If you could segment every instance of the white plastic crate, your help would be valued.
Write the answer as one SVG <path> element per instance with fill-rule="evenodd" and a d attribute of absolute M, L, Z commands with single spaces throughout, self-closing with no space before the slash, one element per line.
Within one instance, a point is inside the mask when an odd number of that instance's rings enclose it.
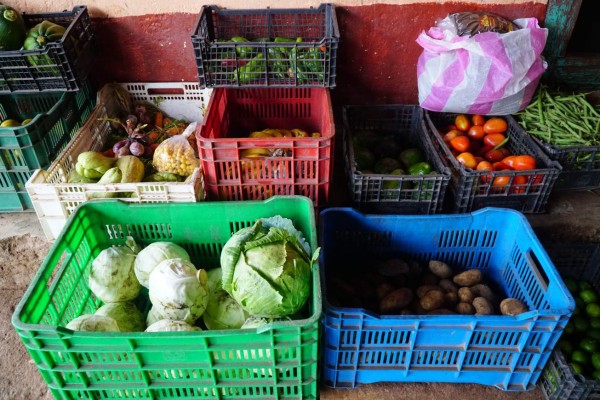
<path fill-rule="evenodd" d="M 84 125 L 76 134 L 64 150 L 46 170 L 37 169 L 26 183 L 26 188 L 45 234 L 50 241 L 56 239 L 73 211 L 82 203 L 91 200 L 90 195 L 103 192 L 114 193 L 129 193 L 130 197 L 119 198 L 125 202 L 144 203 L 173 202 L 194 202 L 204 199 L 203 180 L 200 168 L 195 169 L 190 178 L 184 182 L 166 182 L 162 183 L 150 182 L 110 184 L 93 184 L 67 183 L 69 175 L 74 168 L 79 154 L 86 151 L 101 151 L 110 133 L 110 126 L 106 118 L 114 117 L 120 108 L 115 96 L 109 96 L 109 87 L 105 86 L 98 93 L 97 105 Z M 175 118 L 201 122 L 210 97 L 210 89 L 201 89 L 197 83 L 123 83 L 122 85 L 130 94 L 133 100 L 144 100 L 155 103 L 165 114 Z"/>

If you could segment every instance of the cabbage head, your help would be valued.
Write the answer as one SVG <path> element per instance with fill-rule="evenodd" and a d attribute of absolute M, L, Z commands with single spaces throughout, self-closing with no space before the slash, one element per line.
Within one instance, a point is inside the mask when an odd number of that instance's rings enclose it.
<path fill-rule="evenodd" d="M 66 328 L 76 331 L 83 331 L 106 332 L 118 332 L 120 331 L 117 323 L 114 319 L 107 316 L 98 315 L 92 314 L 84 314 L 69 322 L 66 326 Z"/>
<path fill-rule="evenodd" d="M 255 329 L 260 327 L 266 325 L 270 324 L 276 321 L 288 321 L 291 319 L 287 317 L 281 318 L 269 318 L 250 316 L 244 323 L 241 327 L 241 329 Z"/>
<path fill-rule="evenodd" d="M 208 302 L 208 280 L 206 271 L 202 269 L 197 270 L 191 262 L 184 259 L 171 259 L 161 262 L 149 275 L 149 297 L 153 307 L 153 314 L 158 319 L 167 319 L 184 321 L 192 325 L 204 312 Z"/>
<path fill-rule="evenodd" d="M 146 318 L 146 326 L 149 326 L 158 321 L 161 319 L 160 316 L 158 316 L 156 311 L 155 310 L 154 306 L 152 306 L 149 311 Z"/>
<path fill-rule="evenodd" d="M 183 321 L 163 319 L 152 324 L 146 328 L 145 332 L 156 332 L 179 331 L 201 331 L 201 328 L 191 325 Z"/>
<path fill-rule="evenodd" d="M 221 268 L 216 268 L 208 271 L 208 278 L 209 298 L 207 307 L 202 317 L 207 328 L 211 330 L 230 329 L 239 329 L 250 315 L 226 292 L 222 288 L 221 280 L 222 272 Z"/>
<path fill-rule="evenodd" d="M 125 245 L 117 246 L 112 246 L 104 250 L 93 260 L 89 280 L 89 286 L 92 292 L 104 303 L 113 303 L 133 300 L 138 296 L 141 286 L 134 272 L 134 264 L 139 248 L 132 237 L 127 237 Z"/>
<path fill-rule="evenodd" d="M 148 288 L 148 279 L 151 272 L 154 268 L 164 260 L 178 258 L 190 261 L 190 258 L 186 250 L 177 244 L 169 242 L 153 242 L 139 252 L 135 260 L 135 273 L 141 285 Z"/>
<path fill-rule="evenodd" d="M 293 314 L 300 310 L 308 299 L 311 288 L 311 276 L 312 264 L 318 255 L 316 251 L 312 258 L 309 247 L 304 241 L 300 232 L 296 230 L 290 220 L 279 217 L 269 219 L 258 220 L 253 226 L 241 229 L 226 242 L 221 254 L 220 261 L 223 273 L 222 286 L 246 311 L 255 316 L 273 318 L 277 318 Z"/>
<path fill-rule="evenodd" d="M 146 326 L 143 314 L 139 310 L 135 304 L 131 302 L 123 302 L 119 303 L 108 303 L 99 308 L 93 315 L 110 317 L 115 320 L 121 332 L 141 332 L 145 330 Z"/>

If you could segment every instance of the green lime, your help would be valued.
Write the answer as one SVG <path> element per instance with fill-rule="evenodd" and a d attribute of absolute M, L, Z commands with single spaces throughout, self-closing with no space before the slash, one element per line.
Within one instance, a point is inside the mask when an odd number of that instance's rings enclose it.
<path fill-rule="evenodd" d="M 600 343 L 595 339 L 587 337 L 580 342 L 579 347 L 589 353 L 593 353 L 597 351 L 598 351 Z"/>
<path fill-rule="evenodd" d="M 412 166 L 416 164 L 425 160 L 424 154 L 420 149 L 416 148 L 409 148 L 399 153 L 398 159 L 404 167 L 405 169 L 409 169 Z"/>
<path fill-rule="evenodd" d="M 27 125 L 33 120 L 31 119 L 26 119 L 22 121 L 21 124 L 23 126 Z"/>
<path fill-rule="evenodd" d="M 572 362 L 568 364 L 571 368 L 574 374 L 581 374 L 583 373 L 583 369 L 581 365 L 580 364 L 575 362 Z"/>
<path fill-rule="evenodd" d="M 575 331 L 580 332 L 584 332 L 588 330 L 589 328 L 589 323 L 587 319 L 585 317 L 581 316 L 577 316 L 571 320 L 573 321 L 575 327 Z"/>
<path fill-rule="evenodd" d="M 579 297 L 587 304 L 598 302 L 599 299 L 597 293 L 593 290 L 591 290 L 587 289 L 589 290 L 584 290 L 580 292 Z"/>
<path fill-rule="evenodd" d="M 580 281 L 579 284 L 579 290 L 582 291 L 589 290 L 593 290 L 593 287 L 589 282 L 585 281 Z"/>
<path fill-rule="evenodd" d="M 591 359 L 592 364 L 596 370 L 600 370 L 600 353 L 596 352 L 592 354 Z"/>
<path fill-rule="evenodd" d="M 400 186 L 400 181 L 398 180 L 384 180 L 383 185 L 382 184 L 383 189 L 398 189 Z M 404 175 L 405 171 L 401 169 L 395 169 L 389 173 L 392 175 Z"/>
<path fill-rule="evenodd" d="M 600 317 L 600 305 L 597 303 L 591 303 L 586 306 L 586 313 L 588 316 L 593 318 Z M 591 327 L 591 323 L 590 321 L 590 325 Z"/>
<path fill-rule="evenodd" d="M 578 363 L 583 366 L 584 365 L 586 365 L 589 361 L 589 355 L 585 352 L 581 350 L 574 350 L 571 357 L 572 362 L 574 362 Z"/>
<path fill-rule="evenodd" d="M 595 370 L 592 374 L 592 379 L 595 380 L 600 380 L 600 370 Z"/>
<path fill-rule="evenodd" d="M 587 337 L 595 339 L 599 341 L 600 341 L 600 330 L 596 329 L 591 329 L 591 330 L 587 332 Z"/>
<path fill-rule="evenodd" d="M 573 296 L 575 296 L 579 291 L 579 286 L 575 280 L 571 278 L 567 278 L 563 280 L 565 284 Z"/>
<path fill-rule="evenodd" d="M 567 340 L 561 340 L 559 343 L 560 350 L 564 353 L 565 357 L 571 358 L 570 357 L 571 355 L 574 349 L 573 350 L 573 346 L 571 342 Z"/>
<path fill-rule="evenodd" d="M 590 327 L 596 329 L 600 329 L 600 318 L 591 318 L 590 321 Z"/>

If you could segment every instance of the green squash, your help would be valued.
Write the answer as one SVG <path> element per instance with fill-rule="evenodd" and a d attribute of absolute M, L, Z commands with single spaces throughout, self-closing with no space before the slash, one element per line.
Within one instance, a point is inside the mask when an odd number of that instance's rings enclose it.
<path fill-rule="evenodd" d="M 20 49 L 26 36 L 26 28 L 23 20 L 19 12 L 10 7 L 0 4 L 0 51 L 7 51 Z"/>
<path fill-rule="evenodd" d="M 62 26 L 46 20 L 36 25 L 27 32 L 27 36 L 23 44 L 23 50 L 43 50 L 46 46 L 49 43 L 61 40 L 61 39 L 66 29 Z M 46 65 L 51 67 L 38 68 L 37 71 L 51 75 L 59 75 L 60 73 L 58 69 L 54 65 L 58 64 L 60 61 L 55 61 L 48 55 L 47 54 L 43 55 L 26 56 L 29 62 L 32 66 L 42 66 Z"/>

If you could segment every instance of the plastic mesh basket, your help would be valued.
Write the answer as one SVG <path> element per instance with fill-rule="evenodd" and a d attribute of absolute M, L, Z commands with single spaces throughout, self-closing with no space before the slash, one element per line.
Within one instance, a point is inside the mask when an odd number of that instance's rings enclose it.
<path fill-rule="evenodd" d="M 450 177 L 449 169 L 444 165 L 424 131 L 422 110 L 419 106 L 399 105 L 382 105 L 380 106 L 344 106 L 343 111 L 344 135 L 344 156 L 349 188 L 355 208 L 368 213 L 400 213 L 433 214 L 441 211 L 446 190 Z M 356 133 L 367 131 L 374 137 L 382 138 L 377 144 L 384 147 L 389 140 L 402 142 L 405 148 L 416 147 L 423 151 L 426 158 L 436 172 L 435 174 L 418 176 L 365 173 L 357 170 L 355 153 L 353 144 Z"/>
<path fill-rule="evenodd" d="M 260 86 L 287 87 L 334 87 L 336 79 L 337 48 L 340 36 L 335 13 L 335 7 L 331 4 L 323 4 L 317 8 L 295 9 L 228 10 L 212 6 L 203 6 L 192 37 L 201 87 L 256 87 Z M 246 42 L 230 42 L 231 37 L 239 37 L 249 40 Z M 282 37 L 290 41 L 278 42 Z"/>
<path fill-rule="evenodd" d="M 74 317 L 95 311 L 101 302 L 90 292 L 87 283 L 92 259 L 108 246 L 123 243 L 127 234 L 143 245 L 158 241 L 171 241 L 179 244 L 186 249 L 195 265 L 208 269 L 218 267 L 221 249 L 234 232 L 250 225 L 259 218 L 280 215 L 290 219 L 304 235 L 312 248 L 316 248 L 316 230 L 313 206 L 309 199 L 298 197 L 272 198 L 263 202 L 229 202 L 197 203 L 129 204 L 117 201 L 89 202 L 78 208 L 49 252 L 13 314 L 12 322 L 54 397 L 64 399 L 70 398 L 239 399 L 317 399 L 317 368 L 321 306 L 319 266 L 314 264 L 310 297 L 299 318 L 291 321 L 277 322 L 255 329 L 184 332 L 130 333 L 80 332 L 62 328 Z M 138 302 L 141 310 L 147 312 L 150 306 L 146 296 Z"/>
<path fill-rule="evenodd" d="M 0 52 L 0 93 L 63 91 L 75 91 L 83 89 L 87 77 L 91 69 L 96 51 L 95 47 L 94 34 L 86 6 L 75 6 L 72 11 L 38 14 L 23 14 L 23 18 L 28 29 L 45 20 L 58 24 L 66 28 L 64 35 L 59 41 L 48 43 L 42 50 L 16 50 Z"/>
<path fill-rule="evenodd" d="M 376 382 L 434 382 L 475 383 L 494 386 L 504 390 L 519 391 L 533 389 L 575 306 L 574 301 L 524 216 L 513 210 L 487 208 L 469 214 L 416 216 L 390 215 L 365 215 L 348 208 L 330 208 L 321 212 L 319 225 L 321 246 L 320 261 L 324 291 L 324 318 L 323 381 L 327 386 L 347 387 Z M 516 297 L 528 306 L 529 311 L 517 316 L 491 315 L 481 316 L 463 315 L 380 315 L 362 308 L 336 307 L 329 296 L 328 272 L 342 273 L 360 260 L 386 256 L 398 257 L 425 263 L 432 259 L 441 260 L 458 269 L 480 268 L 488 281 L 507 297 Z M 366 273 L 372 267 L 372 262 L 358 263 Z"/>
<path fill-rule="evenodd" d="M 549 198 L 561 170 L 560 164 L 550 159 L 535 142 L 532 138 L 523 131 L 511 116 L 502 116 L 508 122 L 508 129 L 506 135 L 510 138 L 505 147 L 513 154 L 527 154 L 536 157 L 537 166 L 536 170 L 528 170 L 492 171 L 478 171 L 464 167 L 458 162 L 442 139 L 441 130 L 453 122 L 457 114 L 438 113 L 425 111 L 426 124 L 436 150 L 440 154 L 445 165 L 450 168 L 452 176 L 449 186 L 454 197 L 453 202 L 453 211 L 460 213 L 473 211 L 485 207 L 498 207 L 509 208 L 526 213 L 544 213 Z M 492 184 L 496 177 L 508 177 L 508 184 L 499 187 Z M 525 183 L 517 183 L 516 177 L 523 177 Z"/>

